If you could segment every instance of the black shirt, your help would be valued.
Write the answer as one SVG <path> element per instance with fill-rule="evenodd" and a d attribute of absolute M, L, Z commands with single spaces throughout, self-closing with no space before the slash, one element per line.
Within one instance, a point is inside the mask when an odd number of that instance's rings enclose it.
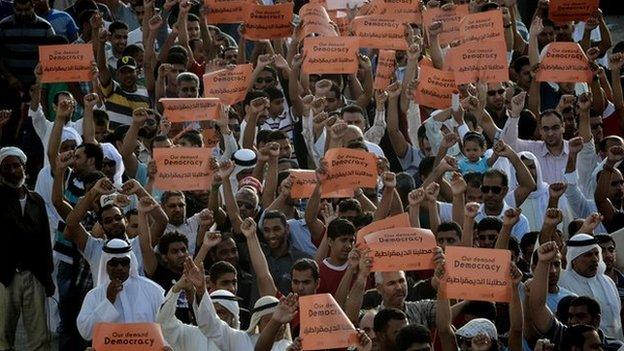
<path fill-rule="evenodd" d="M 151 279 L 162 287 L 165 291 L 169 291 L 174 284 L 182 277 L 182 275 L 174 272 L 160 262 L 158 262 L 158 265 Z M 176 316 L 180 321 L 186 324 L 195 324 L 195 318 L 192 311 L 192 308 L 188 302 L 185 291 L 182 290 L 177 301 Z"/>

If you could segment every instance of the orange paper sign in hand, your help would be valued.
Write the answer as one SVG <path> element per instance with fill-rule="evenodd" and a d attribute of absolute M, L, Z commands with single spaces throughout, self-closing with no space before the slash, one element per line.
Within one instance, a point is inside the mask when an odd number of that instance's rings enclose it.
<path fill-rule="evenodd" d="M 478 81 L 482 82 L 495 83 L 504 82 L 509 80 L 509 73 L 507 61 L 507 54 L 505 41 L 495 40 L 493 41 L 481 42 L 475 41 L 463 43 L 459 46 L 451 50 L 450 53 L 453 57 L 451 63 L 454 73 L 455 81 L 458 85 L 477 82 Z"/>
<path fill-rule="evenodd" d="M 312 37 L 304 39 L 304 47 L 305 57 L 302 68 L 304 73 L 309 74 L 317 73 L 318 74 L 355 74 L 358 69 L 358 59 L 357 54 L 358 46 L 358 42 L 357 38 L 347 37 Z"/>
<path fill-rule="evenodd" d="M 245 30 L 244 34 L 245 38 L 252 40 L 273 39 L 288 37 L 292 34 L 293 29 L 292 25 L 293 9 L 294 4 L 290 2 L 273 5 L 260 5 L 252 3 L 246 5 L 245 20 Z"/>
<path fill-rule="evenodd" d="M 291 196 L 292 199 L 310 198 L 318 181 L 314 170 L 290 170 L 290 178 L 292 179 Z M 344 189 L 333 192 L 321 192 L 321 198 L 350 198 L 354 197 L 354 189 Z"/>
<path fill-rule="evenodd" d="M 568 42 L 554 42 L 549 44 L 543 49 L 540 65 L 536 77 L 537 81 L 556 82 L 590 82 L 593 76 L 586 56 L 579 44 Z"/>
<path fill-rule="evenodd" d="M 158 189 L 167 190 L 204 190 L 210 187 L 212 183 L 213 175 L 210 165 L 210 158 L 212 158 L 212 150 L 207 148 L 183 147 L 175 148 L 154 148 L 154 158 L 156 163 L 157 169 L 155 180 L 155 185 Z"/>
<path fill-rule="evenodd" d="M 441 32 L 438 36 L 439 43 L 442 45 L 446 45 L 452 41 L 460 39 L 460 20 L 469 14 L 469 4 L 461 4 L 453 7 L 452 9 L 444 10 L 438 7 L 426 9 L 423 13 L 423 27 L 429 28 L 433 22 L 442 22 L 442 28 Z"/>
<path fill-rule="evenodd" d="M 438 70 L 431 65 L 421 65 L 420 76 L 417 88 L 415 90 L 415 101 L 424 106 L 440 109 L 449 108 L 451 105 L 453 92 L 456 90 L 455 76 L 453 71 Z"/>
<path fill-rule="evenodd" d="M 69 45 L 45 45 L 39 46 L 39 58 L 43 72 L 42 83 L 65 82 L 76 82 L 91 81 L 92 62 L 94 61 L 93 50 L 91 44 L 71 44 Z"/>
<path fill-rule="evenodd" d="M 302 339 L 302 346 L 303 350 L 313 350 L 343 348 L 349 347 L 357 344 L 357 333 L 353 325 L 331 294 L 317 294 L 299 297 L 300 325 L 300 331 Z"/>
<path fill-rule="evenodd" d="M 219 98 L 223 104 L 231 105 L 244 100 L 251 79 L 253 68 L 251 64 L 236 65 L 233 69 L 223 69 L 203 75 L 204 91 L 204 96 L 210 98 Z"/>
<path fill-rule="evenodd" d="M 325 155 L 325 160 L 328 165 L 328 174 L 326 179 L 322 181 L 323 190 L 330 192 L 343 189 L 352 189 L 356 187 L 365 188 L 374 188 L 377 183 L 377 169 L 376 156 L 372 153 L 366 151 L 346 148 L 332 148 L 327 151 Z"/>
<path fill-rule="evenodd" d="M 207 128 L 202 131 L 202 136 L 204 144 L 204 147 L 209 148 L 213 148 L 218 146 L 220 141 L 219 136 L 215 128 Z"/>
<path fill-rule="evenodd" d="M 590 17 L 595 14 L 599 7 L 599 0 L 550 0 L 548 13 L 549 19 L 555 22 L 586 21 Z"/>
<path fill-rule="evenodd" d="M 435 237 L 431 231 L 426 229 L 405 227 L 389 229 L 369 234 L 364 237 L 365 241 L 372 252 L 373 263 L 371 271 L 376 272 L 386 272 L 402 270 L 406 271 L 421 270 L 425 270 L 434 268 L 433 258 L 435 249 L 437 245 Z"/>
<path fill-rule="evenodd" d="M 475 41 L 478 42 L 483 42 L 487 41 L 488 43 L 492 40 L 505 40 L 504 35 L 503 18 L 502 11 L 498 10 L 494 10 L 490 11 L 482 12 L 467 15 L 461 20 L 460 27 L 460 35 L 462 43 Z"/>
<path fill-rule="evenodd" d="M 502 302 L 509 302 L 511 295 L 510 268 L 511 254 L 508 250 L 447 246 L 445 252 L 445 274 L 442 280 L 441 288 L 446 297 L 450 299 L 457 299 Z"/>
<path fill-rule="evenodd" d="M 395 57 L 396 53 L 394 50 L 380 50 L 377 62 L 377 66 L 373 88 L 377 90 L 385 90 L 391 83 L 394 78 L 395 74 L 395 67 L 396 61 Z"/>
<path fill-rule="evenodd" d="M 313 33 L 323 36 L 339 36 L 331 24 L 331 20 L 328 13 L 325 8 L 320 5 L 309 3 L 301 7 L 300 13 L 302 30 L 301 33 L 301 40 Z"/>
<path fill-rule="evenodd" d="M 388 15 L 392 17 L 397 21 L 407 24 L 411 23 L 422 24 L 422 11 L 421 13 L 422 4 L 422 0 L 406 0 L 402 1 L 390 0 L 373 0 L 368 14 L 373 14 Z"/>
<path fill-rule="evenodd" d="M 218 113 L 220 106 L 220 100 L 217 98 L 197 98 L 193 99 L 183 98 L 161 98 L 159 101 L 163 104 L 165 117 L 173 123 L 180 122 L 210 120 L 218 119 Z"/>
<path fill-rule="evenodd" d="M 404 26 L 400 21 L 396 21 L 391 15 L 369 15 L 367 16 L 360 16 L 355 18 L 352 23 L 353 29 L 360 42 L 359 43 L 360 47 L 394 50 L 407 50 L 407 43 L 405 39 L 405 30 Z"/>
<path fill-rule="evenodd" d="M 99 323 L 94 326 L 92 344 L 94 349 L 98 351 L 162 351 L 165 344 L 160 325 L 156 323 Z"/>
<path fill-rule="evenodd" d="M 357 232 L 356 243 L 365 243 L 364 237 L 369 234 L 380 231 L 397 228 L 406 227 L 410 227 L 409 213 L 405 212 L 400 214 L 390 217 L 375 221 L 368 225 L 362 228 Z"/>
<path fill-rule="evenodd" d="M 244 11 L 246 6 L 251 1 L 239 0 L 204 0 L 205 6 L 210 10 L 207 18 L 209 24 L 234 23 L 243 22 L 245 13 Z"/>

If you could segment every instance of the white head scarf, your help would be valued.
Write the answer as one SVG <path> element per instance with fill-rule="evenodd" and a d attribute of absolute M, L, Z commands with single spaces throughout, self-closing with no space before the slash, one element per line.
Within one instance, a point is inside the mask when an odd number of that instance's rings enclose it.
<path fill-rule="evenodd" d="M 27 157 L 23 151 L 19 148 L 18 147 L 8 146 L 9 147 L 4 147 L 0 149 L 0 165 L 6 157 L 13 156 L 18 157 L 24 166 L 27 162 Z"/>
<path fill-rule="evenodd" d="M 239 299 L 233 294 L 229 291 L 220 289 L 210 293 L 211 300 L 215 303 L 220 305 L 227 309 L 234 317 L 234 326 L 231 326 L 236 329 L 240 329 L 240 318 L 239 320 L 240 308 L 238 302 Z"/>
<path fill-rule="evenodd" d="M 252 311 L 252 314 L 248 330 L 247 331 L 248 334 L 256 334 L 257 332 L 256 328 L 259 324 L 260 320 L 263 316 L 272 314 L 277 308 L 279 301 L 276 297 L 268 295 L 264 296 L 257 300 Z M 286 326 L 284 334 L 284 338 L 291 341 L 290 327 L 291 326 L 287 325 Z"/>
<path fill-rule="evenodd" d="M 69 140 L 73 140 L 75 141 L 77 146 L 82 144 L 83 141 L 81 136 L 80 135 L 74 128 L 65 126 L 66 127 L 63 127 L 61 138 L 61 142 L 63 142 Z"/>
<path fill-rule="evenodd" d="M 122 186 L 122 176 L 125 170 L 124 164 L 121 156 L 117 149 L 110 143 L 101 143 L 103 154 L 104 158 L 111 160 L 115 162 L 116 166 L 113 182 L 117 186 Z"/>
<path fill-rule="evenodd" d="M 97 287 L 110 283 L 110 278 L 107 272 L 107 262 L 114 258 L 130 258 L 130 277 L 139 277 L 138 268 L 138 262 L 132 250 L 132 246 L 127 241 L 120 239 L 111 239 L 105 243 L 102 249 L 103 252 L 100 258 L 100 262 L 98 268 Z"/>
<path fill-rule="evenodd" d="M 566 259 L 567 265 L 565 271 L 572 271 L 572 261 L 578 257 L 594 249 L 598 250 L 599 257 L 598 270 L 597 275 L 601 275 L 605 273 L 606 269 L 606 265 L 603 261 L 601 253 L 601 249 L 596 240 L 593 236 L 586 234 L 580 233 L 575 235 L 568 241 L 567 246 Z"/>
<path fill-rule="evenodd" d="M 235 193 L 238 189 L 238 181 L 237 176 L 241 171 L 254 168 L 257 161 L 257 157 L 255 152 L 250 149 L 239 149 L 232 155 L 232 159 L 235 165 L 234 169 L 230 177 L 232 188 Z"/>

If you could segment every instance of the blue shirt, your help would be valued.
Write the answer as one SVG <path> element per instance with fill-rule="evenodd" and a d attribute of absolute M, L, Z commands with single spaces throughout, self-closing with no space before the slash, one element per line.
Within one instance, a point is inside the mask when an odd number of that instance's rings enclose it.
<path fill-rule="evenodd" d="M 488 158 L 482 156 L 478 161 L 474 162 L 469 161 L 467 158 L 463 158 L 458 161 L 458 167 L 461 174 L 464 175 L 467 173 L 474 172 L 482 174 L 486 172 L 489 168 L 487 162 Z"/>
<path fill-rule="evenodd" d="M 52 25 L 56 34 L 63 36 L 71 43 L 75 41 L 78 37 L 78 28 L 72 17 L 66 12 L 57 10 L 52 8 L 48 13 L 42 16 L 45 19 Z"/>

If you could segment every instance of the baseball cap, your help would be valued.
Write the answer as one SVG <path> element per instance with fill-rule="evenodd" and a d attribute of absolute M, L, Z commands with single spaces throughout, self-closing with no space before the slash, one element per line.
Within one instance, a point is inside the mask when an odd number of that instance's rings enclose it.
<path fill-rule="evenodd" d="M 137 69 L 137 64 L 135 59 L 133 57 L 129 56 L 124 56 L 117 60 L 117 70 L 118 70 L 124 67 L 128 67 L 133 69 Z"/>

